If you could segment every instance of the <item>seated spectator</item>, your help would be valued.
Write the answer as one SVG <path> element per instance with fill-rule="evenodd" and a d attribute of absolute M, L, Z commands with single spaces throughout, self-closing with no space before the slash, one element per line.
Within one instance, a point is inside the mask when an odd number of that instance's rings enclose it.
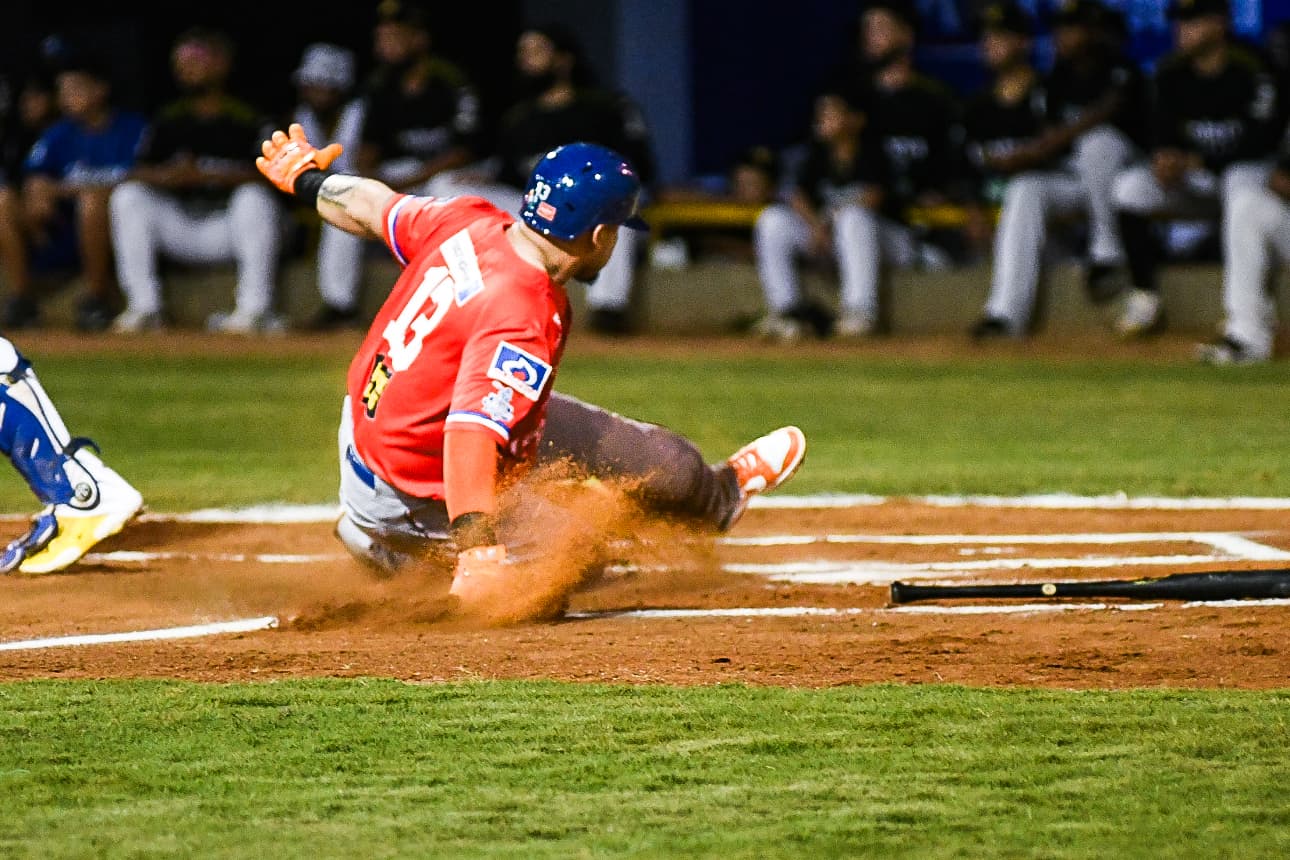
<path fill-rule="evenodd" d="M 329 169 L 337 173 L 355 174 L 365 114 L 365 101 L 351 97 L 355 84 L 355 60 L 352 52 L 337 45 L 318 43 L 307 47 L 292 78 L 299 94 L 293 121 L 301 125 L 309 139 L 340 143 L 345 148 Z M 365 244 L 362 239 L 323 222 L 320 227 L 317 255 L 317 284 L 324 304 L 308 326 L 312 330 L 360 327 L 363 323 L 359 308 L 360 290 Z"/>
<path fill-rule="evenodd" d="M 1260 59 L 1229 41 L 1226 0 L 1178 0 L 1169 12 L 1175 23 L 1176 51 L 1157 66 L 1153 145 L 1149 164 L 1129 168 L 1115 179 L 1114 191 L 1132 286 L 1116 328 L 1127 338 L 1158 332 L 1165 320 L 1157 280 L 1159 250 L 1152 220 L 1176 218 L 1222 218 L 1221 235 L 1231 236 L 1231 205 L 1238 190 L 1263 187 L 1269 175 L 1278 127 L 1278 99 L 1275 82 Z"/>
<path fill-rule="evenodd" d="M 23 165 L 23 214 L 28 242 L 42 249 L 68 247 L 80 262 L 87 292 L 77 307 L 76 326 L 84 331 L 101 331 L 108 327 L 119 305 L 113 276 L 108 210 L 109 194 L 133 166 L 146 123 L 142 116 L 112 108 L 110 76 L 105 66 L 86 55 L 67 61 L 56 77 L 58 105 L 64 118 L 50 126 L 33 145 Z M 33 318 L 37 313 L 34 295 L 25 295 L 32 304 L 24 310 Z"/>
<path fill-rule="evenodd" d="M 913 59 L 919 21 L 912 0 L 869 0 L 862 15 L 860 31 L 862 55 L 867 62 L 867 76 L 857 83 L 873 92 L 868 128 L 880 140 L 890 171 L 883 209 L 894 226 L 903 224 L 904 230 L 889 230 L 891 241 L 887 262 L 904 268 L 919 264 L 938 269 L 952 264 L 946 250 L 922 239 L 911 223 L 912 208 L 927 210 L 962 201 L 964 170 L 959 132 L 961 110 L 947 87 L 917 72 Z M 841 333 L 860 334 L 874 331 L 879 325 L 877 317 L 840 320 L 839 329 Z"/>
<path fill-rule="evenodd" d="M 505 211 L 516 212 L 520 206 L 523 186 L 534 165 L 553 148 L 574 141 L 600 144 L 623 154 L 634 168 L 648 192 L 654 176 L 654 165 L 647 127 L 638 108 L 626 96 L 594 87 L 575 39 L 557 27 L 527 29 L 517 40 L 516 65 L 520 78 L 527 81 L 520 89 L 534 94 L 512 106 L 500 120 L 496 146 L 498 169 L 496 182 L 459 189 L 459 193 L 473 193 L 486 198 Z M 590 328 L 605 334 L 620 334 L 631 330 L 629 310 L 639 240 L 634 231 L 622 231 L 610 262 L 587 289 Z"/>
<path fill-rule="evenodd" d="M 234 48 L 224 34 L 196 28 L 181 35 L 174 44 L 171 58 L 175 78 L 185 95 L 160 111 L 153 121 L 129 180 L 117 187 L 111 197 L 112 238 L 120 284 L 127 298 L 126 310 L 112 322 L 118 332 L 136 332 L 164 326 L 159 258 L 166 257 L 188 264 L 205 265 L 235 262 L 237 274 L 234 310 L 212 314 L 207 323 L 209 330 L 245 334 L 280 330 L 283 322 L 271 311 L 282 236 L 282 211 L 272 187 L 261 181 L 252 161 L 264 136 L 264 123 L 251 107 L 226 93 Z"/>
<path fill-rule="evenodd" d="M 1123 257 L 1111 195 L 1112 182 L 1134 153 L 1133 139 L 1139 136 L 1145 101 L 1144 83 L 1135 66 L 1119 51 L 1116 23 L 1105 8 L 1092 0 L 1072 0 L 1058 11 L 1054 31 L 1057 59 L 1045 82 L 1035 81 L 1025 56 L 1019 17 L 1010 37 L 987 29 L 987 58 L 991 50 L 1009 53 L 1023 66 L 1010 73 L 997 69 L 996 89 L 1014 75 L 1030 80 L 1028 99 L 1016 121 L 1030 125 L 1029 139 L 1015 142 L 994 166 L 1011 175 L 1004 190 L 994 248 L 992 282 L 983 317 L 970 331 L 975 338 L 1026 335 L 1030 329 L 1050 222 L 1059 217 L 1078 217 L 1088 223 L 1086 283 L 1094 302 L 1110 301 L 1118 288 L 1112 273 Z M 1037 117 L 1029 104 L 1046 105 L 1046 113 Z M 1002 49 L 1002 43 L 1011 41 L 1010 51 Z"/>
<path fill-rule="evenodd" d="M 3 107 L 0 113 L 0 260 L 11 295 L 0 312 L 0 328 L 7 330 L 20 329 L 38 322 L 39 310 L 32 281 L 32 268 L 69 262 L 56 258 L 69 256 L 65 241 L 62 248 L 39 244 L 34 248 L 29 245 L 22 197 L 23 165 L 30 150 L 40 136 L 58 117 L 54 85 L 39 74 L 27 77 L 13 92 L 5 81 Z M 36 260 L 30 259 L 35 250 Z"/>
<path fill-rule="evenodd" d="M 880 263 L 891 249 L 904 250 L 904 229 L 880 216 L 888 174 L 885 155 L 878 142 L 865 133 L 867 111 L 862 99 L 852 91 L 824 93 L 816 99 L 813 138 L 787 203 L 769 205 L 758 218 L 753 233 L 757 265 L 768 313 L 755 327 L 758 335 L 779 341 L 798 341 L 812 326 L 817 333 L 828 333 L 828 320 L 821 321 L 819 308 L 805 302 L 794 265 L 798 255 L 836 259 L 841 278 L 841 318 L 836 334 L 849 338 L 870 334 L 877 316 L 877 293 Z"/>
<path fill-rule="evenodd" d="M 1203 362 L 1220 365 L 1265 362 L 1273 357 L 1277 318 L 1272 276 L 1278 264 L 1290 263 L 1290 149 L 1289 138 L 1283 138 L 1281 154 L 1267 184 L 1233 188 L 1226 203 L 1228 211 L 1223 239 L 1223 302 L 1225 314 L 1221 338 L 1197 348 L 1197 358 Z"/>
<path fill-rule="evenodd" d="M 1020 7 L 1010 0 L 1001 0 L 985 7 L 982 16 L 981 56 L 994 80 L 972 98 L 965 107 L 963 124 L 965 152 L 972 190 L 968 206 L 967 231 L 975 256 L 989 246 L 993 234 L 992 213 L 1003 205 L 1006 191 L 1013 176 L 1029 164 L 1018 154 L 1040 134 L 1043 124 L 1045 99 L 1040 77 L 1030 60 L 1032 21 Z"/>
<path fill-rule="evenodd" d="M 398 191 L 453 197 L 456 172 L 475 160 L 479 122 L 479 100 L 467 76 L 457 66 L 433 54 L 427 16 L 422 8 L 406 0 L 384 0 L 378 7 L 373 46 L 377 65 L 366 91 L 367 107 L 359 164 L 361 174 L 376 176 Z"/>

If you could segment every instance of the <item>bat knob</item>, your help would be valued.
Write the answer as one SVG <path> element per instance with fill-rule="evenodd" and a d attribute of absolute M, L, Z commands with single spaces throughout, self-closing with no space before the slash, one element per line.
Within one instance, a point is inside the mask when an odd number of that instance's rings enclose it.
<path fill-rule="evenodd" d="M 890 591 L 891 601 L 898 604 L 905 602 L 905 586 L 903 582 L 895 581 L 890 584 Z"/>

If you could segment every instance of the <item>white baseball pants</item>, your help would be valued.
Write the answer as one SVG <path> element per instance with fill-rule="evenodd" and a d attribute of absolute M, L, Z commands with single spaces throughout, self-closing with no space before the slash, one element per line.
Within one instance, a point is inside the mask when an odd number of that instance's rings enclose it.
<path fill-rule="evenodd" d="M 1066 171 L 1028 172 L 1014 177 L 1007 186 L 994 241 L 994 265 L 990 292 L 984 315 L 1006 321 L 1014 333 L 1021 333 L 1029 323 L 1035 302 L 1050 219 L 1085 213 L 1089 232 L 1088 255 L 1091 263 L 1109 265 L 1120 263 L 1123 257 L 1113 197 L 1113 185 L 1119 171 L 1132 155 L 1132 145 L 1122 132 L 1111 126 L 1098 126 L 1077 139 Z"/>
<path fill-rule="evenodd" d="M 190 264 L 237 263 L 236 314 L 256 317 L 270 310 L 281 243 L 281 211 L 274 191 L 266 182 L 250 182 L 233 189 L 226 207 L 207 214 L 193 214 L 174 196 L 142 182 L 130 181 L 115 187 L 110 199 L 111 230 L 118 276 L 130 310 L 146 313 L 162 310 L 162 286 L 157 263 L 162 255 Z"/>
<path fill-rule="evenodd" d="M 919 243 L 910 229 L 856 203 L 831 207 L 828 214 L 833 237 L 833 251 L 840 271 L 842 312 L 872 321 L 878 318 L 879 279 L 883 263 L 904 267 L 913 266 L 917 259 Z M 801 287 L 795 264 L 797 256 L 810 252 L 812 234 L 808 223 L 787 204 L 773 204 L 762 211 L 754 226 L 754 245 L 757 267 L 768 309 L 772 314 L 781 315 L 789 312 L 801 302 Z"/>
<path fill-rule="evenodd" d="M 1276 311 L 1274 295 L 1271 290 L 1271 277 L 1276 265 L 1290 262 L 1290 204 L 1264 186 L 1234 188 L 1228 203 L 1227 231 L 1224 236 L 1224 265 L 1223 294 L 1225 315 L 1224 334 L 1242 345 L 1253 359 L 1269 359 L 1273 352 L 1276 324 Z"/>

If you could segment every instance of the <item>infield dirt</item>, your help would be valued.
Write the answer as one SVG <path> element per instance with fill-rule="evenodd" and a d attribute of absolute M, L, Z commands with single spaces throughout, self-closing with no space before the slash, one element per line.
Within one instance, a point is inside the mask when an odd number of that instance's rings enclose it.
<path fill-rule="evenodd" d="M 886 585 L 812 585 L 726 570 L 733 563 L 772 565 L 814 561 L 930 563 L 994 556 L 1031 559 L 1124 556 L 1123 563 L 1110 568 L 946 574 L 945 580 L 988 577 L 995 580 L 1106 578 L 1170 573 L 1174 568 L 1134 566 L 1133 558 L 1197 552 L 1202 543 L 1145 541 L 1129 545 L 1084 544 L 992 546 L 881 544 L 756 546 L 698 545 L 678 540 L 622 553 L 640 569 L 611 575 L 573 597 L 565 620 L 491 628 L 444 614 L 448 575 L 423 572 L 380 581 L 346 558 L 328 523 L 284 525 L 186 522 L 147 517 L 96 549 L 90 560 L 61 575 L 0 579 L 0 640 L 148 629 L 264 615 L 282 618 L 278 630 L 186 640 L 28 650 L 0 653 L 0 679 L 149 677 L 226 681 L 311 676 L 382 676 L 422 682 L 472 678 L 543 678 L 634 683 L 707 684 L 732 682 L 811 687 L 874 682 L 1055 686 L 1064 688 L 1191 687 L 1274 688 L 1290 684 L 1290 627 L 1288 606 L 1187 607 L 1173 603 L 1143 611 L 1078 609 L 1014 614 L 915 614 L 891 609 Z M 1071 511 L 930 506 L 892 502 L 858 509 L 751 510 L 733 536 L 778 535 L 1066 534 L 1214 532 L 1254 534 L 1263 546 L 1290 550 L 1284 511 Z M 644 609 L 769 609 L 837 609 L 828 615 L 636 617 L 614 613 Z M 1233 562 L 1186 566 L 1185 570 L 1273 566 L 1266 562 Z"/>

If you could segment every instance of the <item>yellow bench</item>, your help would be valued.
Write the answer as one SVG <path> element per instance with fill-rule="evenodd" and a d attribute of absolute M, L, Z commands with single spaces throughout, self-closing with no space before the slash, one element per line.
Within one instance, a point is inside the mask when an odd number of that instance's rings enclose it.
<path fill-rule="evenodd" d="M 691 201 L 667 201 L 655 203 L 645 207 L 642 213 L 657 235 L 685 229 L 741 228 L 751 230 L 764 205 L 717 200 L 711 201 L 695 200 Z M 913 226 L 929 229 L 961 229 L 968 221 L 968 209 L 951 203 L 928 207 L 912 207 L 906 213 L 906 220 Z"/>

